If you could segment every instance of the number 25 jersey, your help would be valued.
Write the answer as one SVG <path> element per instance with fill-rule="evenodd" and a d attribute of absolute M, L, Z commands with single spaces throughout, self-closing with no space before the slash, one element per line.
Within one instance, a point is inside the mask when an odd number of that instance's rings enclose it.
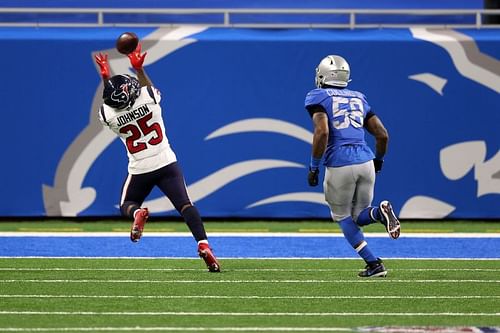
<path fill-rule="evenodd" d="M 127 150 L 128 160 L 128 170 L 129 174 L 141 174 L 153 171 L 176 161 L 176 156 L 171 148 L 166 134 L 162 117 L 162 110 L 159 104 L 161 97 L 159 92 L 155 87 L 142 87 L 139 95 L 131 107 L 124 109 L 116 109 L 104 104 L 100 107 L 99 116 L 100 122 L 105 126 L 109 127 L 114 133 L 120 137 Z"/>

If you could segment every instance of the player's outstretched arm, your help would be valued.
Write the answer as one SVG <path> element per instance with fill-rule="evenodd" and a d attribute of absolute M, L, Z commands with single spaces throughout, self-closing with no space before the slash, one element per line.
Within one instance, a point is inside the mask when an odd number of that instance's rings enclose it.
<path fill-rule="evenodd" d="M 143 67 L 143 65 L 147 52 L 141 54 L 141 44 L 139 43 L 137 47 L 132 53 L 128 54 L 129 59 L 132 66 L 135 70 L 141 87 L 146 86 L 152 86 L 152 83 L 150 79 L 146 73 Z"/>
<path fill-rule="evenodd" d="M 108 60 L 108 55 L 105 53 L 99 53 L 95 55 L 95 60 L 98 65 L 100 68 L 101 78 L 102 76 L 103 81 L 109 79 L 110 77 L 110 70 Z"/>

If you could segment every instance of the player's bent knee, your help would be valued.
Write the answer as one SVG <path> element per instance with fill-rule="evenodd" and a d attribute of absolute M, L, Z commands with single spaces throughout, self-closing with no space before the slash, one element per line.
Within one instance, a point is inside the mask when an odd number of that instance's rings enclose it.
<path fill-rule="evenodd" d="M 179 210 L 179 213 L 182 215 L 185 210 L 191 208 L 189 207 L 193 207 L 194 206 L 190 203 L 188 204 L 186 204 L 182 206 Z"/>
<path fill-rule="evenodd" d="M 337 214 L 333 212 L 330 213 L 333 221 L 337 223 L 338 223 L 343 220 L 351 216 L 347 214 Z"/>
<path fill-rule="evenodd" d="M 186 205 L 187 206 L 184 206 L 182 212 L 181 210 L 181 214 L 186 220 L 193 219 L 201 219 L 198 209 L 195 206 L 191 205 Z"/>

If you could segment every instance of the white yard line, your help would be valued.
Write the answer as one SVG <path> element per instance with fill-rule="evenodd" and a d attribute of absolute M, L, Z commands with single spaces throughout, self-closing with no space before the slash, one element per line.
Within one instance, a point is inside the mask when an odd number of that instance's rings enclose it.
<path fill-rule="evenodd" d="M 269 296 L 247 295 L 239 295 L 235 296 L 227 295 L 147 295 L 48 295 L 44 294 L 22 295 L 16 295 L 2 294 L 0 298 L 28 298 L 63 299 L 68 298 L 87 299 L 224 299 L 280 299 L 295 300 L 312 299 L 324 300 L 337 299 L 498 299 L 500 296 L 494 296 L 490 295 L 486 296 L 475 295 L 463 296 L 412 296 L 408 295 L 404 296 L 375 295 L 371 296 L 364 295 L 358 296 L 341 295 L 323 296 Z"/>
<path fill-rule="evenodd" d="M 279 316 L 303 317 L 314 316 L 390 316 L 478 316 L 500 316 L 500 313 L 496 312 L 491 313 L 457 312 L 426 313 L 424 312 L 222 312 L 195 312 L 173 311 L 135 311 L 131 312 L 109 311 L 98 312 L 94 311 L 0 311 L 1 315 L 46 315 L 69 316 L 159 316 L 237 316 L 247 316 L 251 317 L 256 316 L 270 317 Z"/>
<path fill-rule="evenodd" d="M 348 280 L 291 280 L 129 280 L 125 279 L 121 280 L 112 279 L 108 280 L 76 279 L 77 280 L 67 279 L 1 279 L 0 283 L 94 283 L 125 283 L 142 284 L 147 283 L 170 284 L 229 284 L 252 283 L 297 284 L 307 284 L 338 283 L 420 283 L 500 283 L 500 280 L 476 280 L 472 279 L 464 280 L 451 279 L 433 280 L 422 280 L 400 279 L 396 280 L 390 279 L 370 279 Z"/>
<path fill-rule="evenodd" d="M 199 258 L 194 256 L 188 257 L 162 257 L 132 256 L 112 256 L 108 257 L 94 256 L 22 256 L 0 256 L 0 259 L 51 259 L 49 260 L 58 259 L 81 259 L 88 260 L 105 259 L 103 260 L 112 259 L 143 260 L 157 260 L 161 259 L 176 260 L 199 260 Z M 321 258 L 313 257 L 268 257 L 264 258 L 260 257 L 218 257 L 219 260 L 359 260 L 359 258 L 353 257 L 319 257 Z M 438 257 L 440 258 L 424 257 L 391 257 L 387 260 L 415 260 L 450 261 L 448 260 L 457 261 L 498 261 L 500 258 L 472 258 L 474 257 L 466 258 L 446 258 Z"/>
<path fill-rule="evenodd" d="M 150 272 L 154 271 L 165 272 L 181 272 L 204 271 L 206 269 L 190 268 L 70 268 L 58 267 L 36 268 L 4 267 L 0 267 L 0 271 L 80 271 L 129 271 Z M 353 271 L 353 269 L 317 269 L 313 268 L 309 269 L 289 269 L 258 268 L 254 269 L 230 269 L 231 272 L 339 272 L 341 271 L 346 272 Z M 423 272 L 432 271 L 442 271 L 444 272 L 457 271 L 457 268 L 394 268 L 389 271 L 419 271 Z M 496 269 L 492 268 L 458 268 L 461 271 L 484 272 L 499 272 L 500 268 Z"/>
<path fill-rule="evenodd" d="M 130 238 L 129 232 L 21 232 L 14 231 L 10 232 L 0 232 L 0 237 L 123 237 Z M 209 237 L 256 237 L 260 238 L 265 237 L 293 237 L 302 238 L 319 237 L 324 238 L 329 237 L 344 238 L 343 233 L 310 233 L 288 232 L 212 232 Z M 466 233 L 456 232 L 454 233 L 410 233 L 402 234 L 399 238 L 500 238 L 500 233 Z M 187 237 L 192 238 L 192 234 L 187 232 L 157 232 L 151 231 L 147 233 L 147 237 Z M 365 233 L 365 237 L 369 238 L 388 237 L 387 233 Z"/>
<path fill-rule="evenodd" d="M 104 331 L 112 332 L 113 331 L 138 331 L 142 332 L 147 331 L 177 331 L 190 332 L 194 331 L 229 332 L 281 332 L 285 331 L 290 332 L 352 332 L 351 328 L 333 327 L 144 327 L 137 326 L 133 327 L 66 327 L 48 328 L 36 327 L 32 328 L 0 327 L 0 331 L 13 332 L 66 332 L 83 331 L 87 332 Z"/>

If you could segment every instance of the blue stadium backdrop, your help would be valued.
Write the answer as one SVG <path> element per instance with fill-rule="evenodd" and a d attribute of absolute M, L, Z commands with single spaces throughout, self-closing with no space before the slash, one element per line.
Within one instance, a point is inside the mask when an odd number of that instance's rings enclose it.
<path fill-rule="evenodd" d="M 350 88 L 364 92 L 376 113 L 381 117 L 390 133 L 390 146 L 382 172 L 377 176 L 375 200 L 390 199 L 402 218 L 500 218 L 500 60 L 500 36 L 495 29 L 428 30 L 424 28 L 357 30 L 266 30 L 207 28 L 200 26 L 186 26 L 178 28 L 133 29 L 142 38 L 143 50 L 147 51 L 146 68 L 156 86 L 160 89 L 168 136 L 183 168 L 191 197 L 205 217 L 279 218 L 329 218 L 329 212 L 323 200 L 322 189 L 308 187 L 306 177 L 311 145 L 311 121 L 303 106 L 305 94 L 314 87 L 314 69 L 323 56 L 337 53 L 349 60 L 352 70 Z M 97 52 L 108 52 L 113 73 L 130 72 L 128 60 L 113 49 L 115 38 L 128 28 L 0 28 L 4 80 L 0 89 L 3 108 L 0 216 L 117 216 L 120 190 L 126 174 L 126 156 L 122 143 L 98 123 L 96 113 L 101 102 L 102 85 L 92 56 Z M 156 189 L 145 203 L 156 216 L 177 216 L 170 203 Z"/>

